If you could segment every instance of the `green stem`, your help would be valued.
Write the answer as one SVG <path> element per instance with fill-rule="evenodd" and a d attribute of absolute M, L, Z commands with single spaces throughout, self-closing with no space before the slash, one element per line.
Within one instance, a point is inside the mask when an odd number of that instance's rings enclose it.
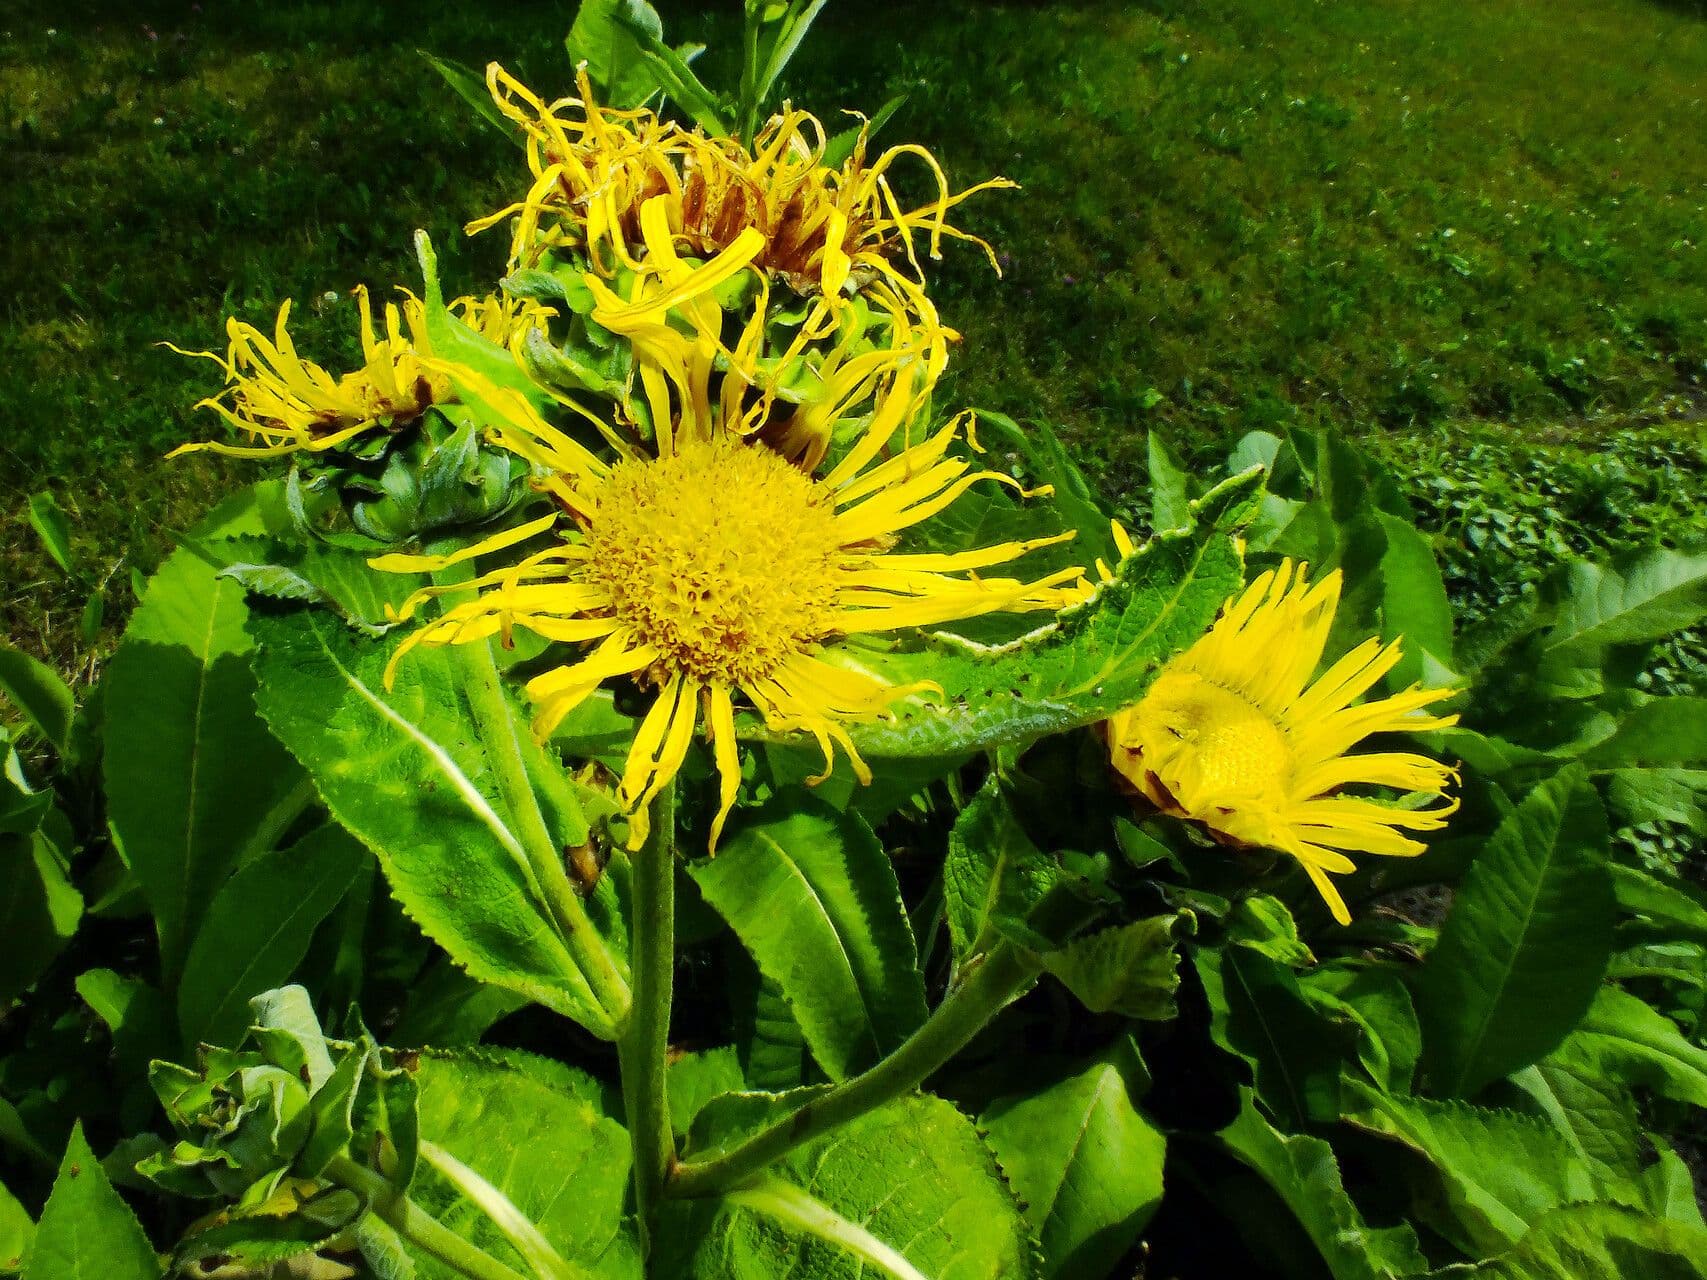
<path fill-rule="evenodd" d="M 406 1240 L 470 1280 L 527 1280 L 522 1275 L 449 1230 L 413 1202 L 394 1185 L 378 1174 L 358 1164 L 347 1156 L 341 1155 L 334 1158 L 325 1171 L 327 1179 L 355 1192 L 367 1201 L 372 1211 Z"/>
<path fill-rule="evenodd" d="M 1036 978 L 1042 966 L 1033 956 L 1004 941 L 987 954 L 968 963 L 961 983 L 895 1052 L 864 1073 L 829 1088 L 729 1150 L 712 1158 L 676 1164 L 666 1191 L 675 1197 L 701 1197 L 720 1193 L 740 1185 L 796 1147 L 918 1087 L 974 1037 L 1007 1004 Z"/>
<path fill-rule="evenodd" d="M 522 760 L 516 717 L 505 695 L 488 642 L 459 646 L 464 656 L 465 690 L 502 798 L 522 829 L 517 832 L 536 882 L 561 936 L 613 1028 L 626 1018 L 631 998 L 629 988 L 566 872 L 561 852 L 552 838 Z"/>
<path fill-rule="evenodd" d="M 618 1041 L 626 1117 L 633 1148 L 633 1177 L 643 1242 L 648 1240 L 652 1216 L 676 1158 L 666 1087 L 666 1068 L 674 966 L 675 785 L 672 781 L 661 790 L 652 806 L 650 836 L 633 860 L 632 881 L 633 925 L 632 948 L 633 1000 L 627 1022 L 620 1028 Z"/>

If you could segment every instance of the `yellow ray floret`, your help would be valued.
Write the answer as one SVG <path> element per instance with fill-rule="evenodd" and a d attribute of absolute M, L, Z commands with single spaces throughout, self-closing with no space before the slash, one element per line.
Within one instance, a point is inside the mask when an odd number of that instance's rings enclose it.
<path fill-rule="evenodd" d="M 288 329 L 291 302 L 281 304 L 271 340 L 254 326 L 230 317 L 227 323 L 230 344 L 225 357 L 212 352 L 179 352 L 215 361 L 225 372 L 227 385 L 221 393 L 196 405 L 218 413 L 253 443 L 198 442 L 182 445 L 167 456 L 205 450 L 242 457 L 266 457 L 336 448 L 373 429 L 395 429 L 416 420 L 430 405 L 444 402 L 452 392 L 448 377 L 427 367 L 433 354 L 422 301 L 406 293 L 402 303 L 384 306 L 384 338 L 377 336 L 367 288 L 357 289 L 363 362 L 361 369 L 337 376 L 298 354 Z M 503 346 L 521 326 L 535 323 L 542 312 L 538 304 L 492 297 L 459 299 L 450 305 L 476 332 Z"/>
<path fill-rule="evenodd" d="M 633 817 L 633 840 L 645 838 L 647 805 L 678 771 L 699 723 L 706 727 L 721 783 L 713 846 L 735 799 L 741 773 L 734 725 L 737 700 L 753 708 L 772 729 L 810 733 L 824 752 L 827 776 L 839 744 L 862 782 L 870 779 L 845 726 L 886 716 L 898 699 L 927 692 L 926 685 L 892 685 L 861 667 L 837 642 L 848 636 L 934 625 L 996 612 L 1056 609 L 1068 602 L 1077 567 L 1033 581 L 979 574 L 1054 539 L 1018 541 L 955 554 L 892 554 L 896 535 L 946 507 L 974 482 L 1006 479 L 948 454 L 958 422 L 878 462 L 885 440 L 875 440 L 819 479 L 734 433 L 695 429 L 675 432 L 660 457 L 635 455 L 607 465 L 541 422 L 523 400 L 472 380 L 463 390 L 506 417 L 507 440 L 550 471 L 545 485 L 567 512 L 569 540 L 463 584 L 426 587 L 403 605 L 405 619 L 434 597 L 471 589 L 478 592 L 412 632 L 393 656 L 391 671 L 412 647 L 482 641 L 520 626 L 553 641 L 587 647 L 573 660 L 537 676 L 527 686 L 537 705 L 535 732 L 544 737 L 603 683 L 628 676 L 657 695 L 639 728 L 622 777 L 620 795 Z M 551 517 L 468 549 L 463 558 L 504 549 L 550 528 Z M 374 562 L 383 569 L 421 571 L 448 568 L 445 558 L 390 556 Z"/>
<path fill-rule="evenodd" d="M 1455 771 L 1424 756 L 1406 753 L 1347 753 L 1370 734 L 1446 728 L 1458 718 L 1423 714 L 1452 691 L 1416 687 L 1371 702 L 1357 701 L 1399 662 L 1400 644 L 1366 640 L 1314 679 L 1338 604 L 1342 579 L 1338 570 L 1310 585 L 1304 568 L 1288 562 L 1263 574 L 1230 601 L 1207 636 L 1168 663 L 1141 702 L 1109 719 L 1107 733 L 1113 766 L 1136 791 L 1167 814 L 1199 822 L 1229 844 L 1275 848 L 1299 860 L 1340 924 L 1351 921 L 1344 901 L 1327 876 L 1355 869 L 1348 852 L 1409 857 L 1425 847 L 1403 832 L 1438 830 L 1458 805 L 1443 795 Z M 1383 787 L 1443 801 L 1428 807 L 1402 808 L 1344 791 L 1353 787 Z"/>

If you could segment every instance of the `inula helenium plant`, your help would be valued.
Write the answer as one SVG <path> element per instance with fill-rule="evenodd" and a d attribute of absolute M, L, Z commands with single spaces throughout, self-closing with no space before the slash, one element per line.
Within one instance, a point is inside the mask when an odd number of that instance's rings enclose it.
<path fill-rule="evenodd" d="M 1107 509 L 1047 425 L 943 401 L 947 367 L 980 359 L 933 296 L 932 267 L 946 251 L 996 256 L 976 231 L 991 202 L 1061 202 L 884 137 L 896 109 L 821 118 L 778 98 L 780 78 L 825 0 L 746 0 L 738 85 L 709 88 L 644 0 L 583 0 L 553 84 L 430 62 L 513 153 L 509 204 L 465 210 L 475 249 L 508 236 L 506 272 L 488 293 L 447 302 L 433 245 L 418 235 L 419 292 L 353 293 L 359 362 L 299 343 L 285 299 L 269 332 L 235 315 L 187 443 L 267 468 L 212 507 L 152 579 L 99 688 L 83 705 L 40 663 L 0 649 L 0 689 L 13 704 L 0 800 L 7 1055 L 0 1059 L 0 1272 L 35 1280 L 231 1280 L 893 1277 L 897 1280 L 1660 1278 L 1707 1276 L 1707 1230 L 1686 1159 L 1707 1105 L 1707 895 L 1633 853 L 1629 832 L 1660 821 L 1707 831 L 1707 704 L 1646 681 L 1654 646 L 1707 618 L 1707 557 L 1663 551 L 1617 567 L 1576 562 L 1471 630 L 1456 626 L 1433 554 L 1390 476 L 1332 433 L 1249 434 L 1216 475 L 1192 476 L 1153 438 L 1148 489 Z"/>

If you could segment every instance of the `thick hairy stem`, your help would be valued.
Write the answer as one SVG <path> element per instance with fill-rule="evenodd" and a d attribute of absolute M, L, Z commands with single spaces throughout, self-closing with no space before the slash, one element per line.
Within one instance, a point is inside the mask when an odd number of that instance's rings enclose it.
<path fill-rule="evenodd" d="M 527 855 L 529 867 L 558 930 L 613 1028 L 620 1025 L 627 1015 L 631 997 L 628 986 L 565 870 L 562 853 L 554 843 L 521 757 L 518 722 L 503 689 L 489 644 L 478 643 L 456 647 L 465 674 L 464 689 L 502 798 L 521 828 L 517 834 Z"/>
<path fill-rule="evenodd" d="M 667 1095 L 666 1067 L 674 972 L 675 783 L 664 786 L 652 805 L 650 836 L 633 860 L 632 876 L 633 924 L 632 952 L 633 998 L 627 1023 L 620 1028 L 618 1040 L 626 1118 L 631 1137 L 637 1211 L 645 1242 L 649 1243 L 651 1219 L 676 1156 Z"/>
<path fill-rule="evenodd" d="M 1041 964 L 1019 948 L 1004 942 L 968 965 L 961 984 L 895 1052 L 864 1073 L 833 1086 L 718 1157 L 676 1164 L 666 1192 L 675 1197 L 702 1197 L 734 1189 L 795 1148 L 825 1132 L 850 1121 L 919 1086 L 973 1038 L 1005 1005 L 1037 978 Z"/>
<path fill-rule="evenodd" d="M 449 1230 L 413 1202 L 385 1178 L 344 1156 L 337 1156 L 324 1172 L 328 1179 L 355 1192 L 368 1202 L 373 1213 L 390 1226 L 404 1239 L 470 1280 L 528 1280 L 524 1276 Z"/>

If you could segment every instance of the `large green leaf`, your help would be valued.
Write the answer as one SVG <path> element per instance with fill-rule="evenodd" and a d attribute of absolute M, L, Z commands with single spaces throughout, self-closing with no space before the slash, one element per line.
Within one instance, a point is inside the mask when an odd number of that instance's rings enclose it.
<path fill-rule="evenodd" d="M 1703 1280 L 1707 1273 L 1707 1230 L 1658 1219 L 1641 1212 L 1611 1204 L 1589 1203 L 1562 1207 L 1542 1216 L 1511 1252 L 1465 1269 L 1451 1269 L 1451 1274 L 1464 1280 Z"/>
<path fill-rule="evenodd" d="M 456 1055 L 422 1054 L 417 1067 L 422 1160 L 409 1194 L 448 1227 L 526 1275 L 536 1274 L 493 1220 L 492 1206 L 507 1206 L 533 1226 L 551 1252 L 568 1264 L 563 1276 L 640 1277 L 638 1246 L 623 1211 L 631 1159 L 627 1131 L 606 1113 L 598 1084 L 570 1067 L 522 1054 L 496 1055 L 473 1051 Z M 416 1255 L 422 1279 L 457 1276 L 423 1255 Z"/>
<path fill-rule="evenodd" d="M 509 988 L 607 1035 L 609 1028 L 580 970 L 548 915 L 519 834 L 523 817 L 511 810 L 494 778 L 491 751 L 517 751 L 545 801 L 554 794 L 545 784 L 563 771 L 533 742 L 518 714 L 507 742 L 483 743 L 466 702 L 470 664 L 486 656 L 458 648 L 418 650 L 401 666 L 391 692 L 382 683 L 390 644 L 361 638 L 329 611 L 299 610 L 256 619 L 261 711 L 274 732 L 308 768 L 324 801 L 338 821 L 378 855 L 400 903 L 430 937 L 476 978 Z M 567 804 L 546 804 L 544 818 L 557 848 L 575 847 L 586 840 L 585 823 Z M 607 941 L 617 941 L 614 875 L 604 875 L 588 904 L 606 924 Z"/>
<path fill-rule="evenodd" d="M 1553 625 L 1543 641 L 1548 659 L 1574 658 L 1597 653 L 1610 646 L 1646 642 L 1664 638 L 1707 617 L 1707 553 L 1684 553 L 1657 549 L 1620 571 L 1587 561 L 1572 562 L 1565 573 L 1562 597 L 1555 612 Z"/>
<path fill-rule="evenodd" d="M 833 1080 L 854 1074 L 898 1047 L 924 1020 L 926 1008 L 916 949 L 892 866 L 880 843 L 857 815 L 840 814 L 797 792 L 735 829 L 714 856 L 688 866 L 705 900 L 727 920 L 766 976 L 778 985 L 818 1062 Z"/>
<path fill-rule="evenodd" d="M 178 1019 L 187 1043 L 234 1044 L 249 1023 L 249 999 L 287 983 L 306 953 L 315 928 L 339 902 L 368 857 L 364 848 L 344 829 L 328 823 L 286 849 L 271 852 L 240 868 L 221 889 L 191 948 L 178 992 Z"/>
<path fill-rule="evenodd" d="M 582 0 L 565 42 L 572 64 L 585 64 L 590 81 L 600 92 L 600 100 L 618 108 L 635 107 L 659 91 L 660 79 L 643 56 L 636 38 L 618 14 L 632 8 L 634 21 L 643 23 L 655 36 L 662 37 L 662 22 L 649 4 L 634 5 L 630 0 Z"/>
<path fill-rule="evenodd" d="M 1707 697 L 1660 697 L 1636 707 L 1620 721 L 1614 733 L 1584 753 L 1583 760 L 1592 767 L 1625 769 L 1685 766 L 1707 763 Z"/>
<path fill-rule="evenodd" d="M 1492 1252 L 1515 1243 L 1542 1214 L 1560 1205 L 1593 1198 L 1596 1189 L 1590 1166 L 1575 1153 L 1566 1137 L 1541 1118 L 1514 1112 L 1473 1107 L 1460 1102 L 1397 1097 L 1348 1080 L 1348 1107 L 1361 1100 L 1364 1108 L 1345 1118 L 1352 1125 L 1398 1141 L 1429 1162 L 1438 1192 L 1418 1197 L 1417 1208 L 1427 1221 L 1471 1255 Z"/>
<path fill-rule="evenodd" d="M 114 834 L 154 913 L 168 982 L 175 981 L 197 927 L 220 884 L 238 863 L 272 847 L 309 796 L 301 771 L 269 733 L 255 712 L 250 640 L 244 629 L 248 613 L 241 586 L 218 576 L 225 564 L 186 546 L 172 555 L 154 577 L 108 668 L 104 686 L 106 737 L 103 759 L 109 816 Z"/>
<path fill-rule="evenodd" d="M 42 736 L 62 755 L 67 751 L 75 709 L 72 691 L 51 668 L 8 644 L 0 643 L 0 695 L 4 695 Z"/>
<path fill-rule="evenodd" d="M 924 650 L 893 652 L 844 646 L 832 656 L 864 666 L 897 683 L 930 679 L 942 689 L 942 697 L 899 705 L 893 719 L 848 727 L 860 751 L 868 757 L 956 755 L 1004 743 L 1023 743 L 1103 719 L 1140 698 L 1162 662 L 1200 637 L 1242 582 L 1242 555 L 1235 535 L 1252 517 L 1260 496 L 1261 471 L 1252 471 L 1224 482 L 1193 505 L 1195 526 L 1158 535 L 1121 564 L 1114 579 L 1087 601 L 1011 644 L 986 647 L 941 634 Z"/>
<path fill-rule="evenodd" d="M 1122 923 L 1080 936 L 1044 956 L 1044 968 L 1064 984 L 1093 1013 L 1111 1012 L 1138 1019 L 1164 1020 L 1175 1016 L 1174 998 L 1180 982 L 1178 944 L 1195 932 L 1195 917 L 1189 912 L 1165 914 Z"/>
<path fill-rule="evenodd" d="M 18 1272 L 33 1240 L 36 1226 L 28 1212 L 6 1187 L 0 1184 L 0 1274 L 12 1275 Z"/>
<path fill-rule="evenodd" d="M 0 947 L 0 1007 L 4 1007 L 30 987 L 72 938 L 82 917 L 85 903 L 70 880 L 62 857 L 41 831 L 26 835 L 0 835 L 0 937 L 6 941 Z"/>
<path fill-rule="evenodd" d="M 1351 1021 L 1330 1018 L 1305 998 L 1292 972 L 1266 955 L 1242 947 L 1200 948 L 1195 957 L 1211 1010 L 1213 1034 L 1218 1044 L 1253 1063 L 1257 1096 L 1271 1112 L 1295 1125 L 1314 1119 L 1330 1123 L 1338 1115 L 1341 1068 L 1354 1059 L 1359 1032 Z"/>
<path fill-rule="evenodd" d="M 1453 658 L 1452 615 L 1443 580 L 1429 540 L 1407 521 L 1384 513 L 1375 516 L 1386 541 L 1380 565 L 1382 584 L 1382 638 L 1388 642 L 1403 639 L 1402 657 L 1387 678 L 1390 685 L 1402 689 L 1424 678 L 1426 661 L 1431 658 L 1439 667 L 1450 669 Z"/>
<path fill-rule="evenodd" d="M 1318 1137 L 1282 1134 L 1260 1114 L 1247 1091 L 1239 1118 L 1219 1133 L 1221 1144 L 1274 1190 L 1316 1248 L 1334 1280 L 1397 1280 L 1427 1269 L 1411 1227 L 1372 1228 L 1347 1193 L 1332 1147 Z"/>
<path fill-rule="evenodd" d="M 1675 1023 L 1638 998 L 1618 988 L 1609 985 L 1598 992 L 1586 1016 L 1564 1045 L 1592 1056 L 1609 1076 L 1697 1107 L 1707 1108 L 1707 1051 L 1682 1035 Z"/>
<path fill-rule="evenodd" d="M 1109 1063 L 1100 1063 L 1038 1092 L 999 1099 L 979 1119 L 1043 1249 L 1043 1274 L 1048 1277 L 1103 1276 L 1126 1251 L 1161 1203 L 1166 1139 L 1135 1107 L 1121 1072 Z"/>
<path fill-rule="evenodd" d="M 74 1128 L 53 1189 L 44 1208 L 24 1270 L 23 1280 L 160 1280 L 162 1271 L 159 1260 L 131 1210 L 118 1196 L 86 1141 L 80 1123 Z"/>
<path fill-rule="evenodd" d="M 1047 950 L 1053 944 L 1032 924 L 1032 915 L 1062 879 L 1057 861 L 1041 852 L 1021 828 L 996 776 L 992 776 L 956 819 L 942 873 L 946 919 L 956 958 L 962 962 L 1004 938 L 1037 950 Z"/>
<path fill-rule="evenodd" d="M 1529 1098 L 1538 1113 L 1554 1126 L 1588 1168 L 1595 1184 L 1596 1198 L 1641 1204 L 1639 1181 L 1642 1164 L 1642 1138 L 1634 1098 L 1629 1089 L 1610 1076 L 1592 1052 L 1569 1040 L 1539 1062 L 1513 1075 L 1512 1084 Z"/>
<path fill-rule="evenodd" d="M 660 1228 L 656 1274 L 707 1280 L 861 1280 L 884 1275 L 912 1280 L 1022 1280 L 1035 1275 L 1034 1244 L 999 1167 L 969 1120 L 939 1098 L 917 1095 L 896 1100 L 797 1150 L 780 1162 L 752 1196 L 738 1195 L 717 1203 L 675 1207 Z"/>
<path fill-rule="evenodd" d="M 1467 1097 L 1494 1079 L 1530 1064 L 1558 1044 L 1583 1015 L 1600 982 L 1612 950 L 1614 903 L 1608 862 L 1606 820 L 1599 797 L 1580 768 L 1572 767 L 1537 787 L 1502 821 L 1465 876 L 1417 986 L 1418 1010 L 1424 1029 L 1425 1065 L 1437 1093 Z"/>

